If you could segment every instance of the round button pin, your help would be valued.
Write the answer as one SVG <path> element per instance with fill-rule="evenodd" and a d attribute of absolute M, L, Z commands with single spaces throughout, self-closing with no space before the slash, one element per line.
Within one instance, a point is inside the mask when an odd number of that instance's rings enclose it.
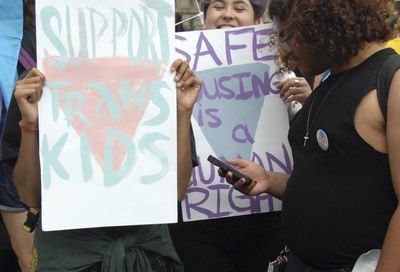
<path fill-rule="evenodd" d="M 316 133 L 316 136 L 318 144 L 322 150 L 327 151 L 329 147 L 329 142 L 327 134 L 322 129 L 318 129 Z"/>

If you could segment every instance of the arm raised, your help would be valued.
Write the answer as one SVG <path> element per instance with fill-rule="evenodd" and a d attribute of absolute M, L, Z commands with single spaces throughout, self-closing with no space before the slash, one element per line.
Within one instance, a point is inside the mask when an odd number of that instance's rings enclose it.
<path fill-rule="evenodd" d="M 21 140 L 18 157 L 13 172 L 13 179 L 17 190 L 22 201 L 27 205 L 31 207 L 39 207 L 41 195 L 40 190 L 40 167 L 38 145 L 38 102 L 42 94 L 42 89 L 45 82 L 45 77 L 40 71 L 34 68 L 21 80 L 17 81 L 14 94 L 19 108 L 20 109 L 22 118 L 19 124 L 21 129 Z"/>
<path fill-rule="evenodd" d="M 193 108 L 201 88 L 201 82 L 192 71 L 187 63 L 179 59 L 178 59 L 171 65 L 171 71 L 176 73 L 175 77 L 177 96 L 177 131 L 178 153 L 177 152 L 178 160 L 178 199 L 181 200 L 184 196 L 189 183 L 192 169 L 192 157 L 190 137 L 190 120 Z"/>

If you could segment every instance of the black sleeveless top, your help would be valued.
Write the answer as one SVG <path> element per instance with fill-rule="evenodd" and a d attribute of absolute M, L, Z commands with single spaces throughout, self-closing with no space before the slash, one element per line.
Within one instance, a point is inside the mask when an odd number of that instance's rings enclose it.
<path fill-rule="evenodd" d="M 375 150 L 360 137 L 355 128 L 354 119 L 356 110 L 363 97 L 370 91 L 376 89 L 377 75 L 380 67 L 389 55 L 394 54 L 393 50 L 385 49 L 376 53 L 359 65 L 345 72 L 332 75 L 318 88 L 314 91 L 301 110 L 293 119 L 289 133 L 289 141 L 293 150 L 294 168 L 288 182 L 284 197 L 282 217 L 284 235 L 289 248 L 305 262 L 316 267 L 327 269 L 352 266 L 360 254 L 375 248 L 381 248 L 389 222 L 397 205 L 397 201 L 392 184 L 388 156 Z M 328 148 L 325 152 L 317 142 L 316 134 L 319 129 L 324 131 L 328 139 Z M 308 142 L 304 148 L 304 138 L 306 131 L 308 113 L 313 102 L 309 120 L 311 125 Z"/>

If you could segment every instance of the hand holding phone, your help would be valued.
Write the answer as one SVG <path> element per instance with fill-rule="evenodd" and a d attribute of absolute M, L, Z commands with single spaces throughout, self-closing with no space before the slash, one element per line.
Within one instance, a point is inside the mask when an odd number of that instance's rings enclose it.
<path fill-rule="evenodd" d="M 241 173 L 235 169 L 231 166 L 215 157 L 211 155 L 209 155 L 207 159 L 209 162 L 225 171 L 226 172 L 232 172 L 233 176 L 233 181 L 236 182 L 243 178 L 245 181 L 243 185 L 246 186 L 250 185 L 252 183 L 252 179 L 245 175 Z"/>

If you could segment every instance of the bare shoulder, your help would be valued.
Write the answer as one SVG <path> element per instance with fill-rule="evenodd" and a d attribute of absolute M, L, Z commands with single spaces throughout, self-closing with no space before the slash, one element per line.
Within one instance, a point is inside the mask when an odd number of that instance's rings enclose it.
<path fill-rule="evenodd" d="M 398 167 L 400 164 L 400 140 L 399 142 L 400 134 L 400 69 L 395 74 L 391 84 L 388 102 L 387 124 L 386 128 L 388 148 L 389 160 L 391 168 L 393 184 L 398 198 L 400 197 L 400 168 Z"/>
<path fill-rule="evenodd" d="M 387 124 L 388 133 L 395 129 L 400 131 L 400 68 L 395 74 L 393 79 L 391 83 L 389 95 L 388 100 Z"/>
<path fill-rule="evenodd" d="M 400 95 L 400 68 L 399 71 L 398 69 L 394 75 L 393 79 L 391 83 L 389 97 L 389 102 L 394 100 L 399 99 Z M 399 102 L 398 100 L 397 102 Z"/>

